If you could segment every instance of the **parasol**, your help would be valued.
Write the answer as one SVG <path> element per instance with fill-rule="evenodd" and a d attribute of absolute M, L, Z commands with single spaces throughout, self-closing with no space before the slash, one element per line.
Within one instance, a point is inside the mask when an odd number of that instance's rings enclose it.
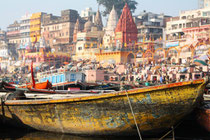
<path fill-rule="evenodd" d="M 208 66 L 208 64 L 202 60 L 196 60 L 198 59 L 194 60 L 194 64 L 199 65 L 197 66 L 203 65 L 204 66 Z"/>

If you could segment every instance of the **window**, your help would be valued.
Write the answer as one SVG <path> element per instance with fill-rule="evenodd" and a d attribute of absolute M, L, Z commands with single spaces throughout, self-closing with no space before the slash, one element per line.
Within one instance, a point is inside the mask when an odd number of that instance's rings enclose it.
<path fill-rule="evenodd" d="M 71 74 L 70 77 L 70 81 L 76 81 L 76 74 Z"/>

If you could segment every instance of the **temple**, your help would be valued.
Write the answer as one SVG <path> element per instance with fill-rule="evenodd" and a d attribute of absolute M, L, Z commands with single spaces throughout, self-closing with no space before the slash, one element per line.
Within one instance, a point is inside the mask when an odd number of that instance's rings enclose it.
<path fill-rule="evenodd" d="M 122 13 L 118 22 L 116 22 L 117 20 L 117 14 L 113 5 L 113 8 L 109 16 L 106 29 L 105 28 L 104 44 L 103 44 L 105 49 L 99 53 L 96 54 L 97 61 L 101 62 L 102 61 L 105 63 L 118 63 L 116 64 L 125 63 L 131 63 L 135 61 L 135 56 L 131 51 L 131 49 L 135 44 L 137 40 L 137 28 L 135 23 L 133 20 L 132 15 L 129 8 L 127 4 L 125 4 L 124 9 L 123 7 Z"/>
<path fill-rule="evenodd" d="M 133 43 L 137 42 L 137 35 L 138 31 L 135 23 L 133 20 L 132 15 L 128 6 L 127 3 L 126 3 L 122 11 L 122 13 L 117 25 L 116 29 L 115 30 L 115 35 L 116 33 L 115 40 L 117 46 L 121 45 L 119 46 L 123 47 L 128 47 L 125 45 L 129 43 Z"/>
<path fill-rule="evenodd" d="M 114 5 L 110 13 L 107 23 L 107 27 L 105 29 L 105 33 L 103 38 L 104 44 L 102 45 L 104 45 L 106 50 L 113 50 L 115 45 L 115 29 L 117 25 L 119 19 L 118 18 L 117 12 L 116 11 L 114 7 Z"/>

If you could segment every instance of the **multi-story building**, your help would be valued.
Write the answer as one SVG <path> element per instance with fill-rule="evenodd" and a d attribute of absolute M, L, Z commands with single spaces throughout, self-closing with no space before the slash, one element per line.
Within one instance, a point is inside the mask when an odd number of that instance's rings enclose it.
<path fill-rule="evenodd" d="M 210 6 L 210 0 L 198 0 L 198 4 L 200 4 L 198 6 L 200 9 L 205 8 L 209 8 Z"/>
<path fill-rule="evenodd" d="M 23 16 L 22 16 L 20 20 L 20 33 L 21 43 L 20 48 L 26 48 L 27 44 L 28 46 L 30 42 L 30 22 L 31 14 L 27 14 Z"/>
<path fill-rule="evenodd" d="M 7 38 L 10 44 L 11 43 L 20 44 L 21 41 L 20 36 L 20 22 L 19 24 L 16 20 L 14 23 L 9 25 L 7 28 Z"/>
<path fill-rule="evenodd" d="M 2 41 L 6 41 L 6 32 L 0 29 L 0 43 Z"/>
<path fill-rule="evenodd" d="M 156 40 L 157 39 L 162 38 L 163 34 L 163 28 L 165 28 L 166 24 L 165 19 L 166 21 L 166 18 L 170 17 L 163 14 L 156 14 L 149 12 L 143 11 L 143 12 L 139 14 L 139 15 L 135 17 L 135 21 L 137 26 L 138 32 L 138 42 L 146 41 L 152 39 Z"/>
<path fill-rule="evenodd" d="M 57 52 L 60 51 L 66 52 L 69 50 L 67 50 L 71 45 L 73 41 L 74 27 L 76 22 L 79 17 L 78 11 L 69 9 L 70 10 L 65 10 L 61 11 L 61 17 L 57 16 L 53 16 L 52 14 L 48 14 L 44 16 L 43 21 L 43 26 L 42 33 L 46 41 L 47 45 L 48 45 L 54 48 L 52 49 Z"/>
<path fill-rule="evenodd" d="M 85 23 L 84 27 L 84 31 L 78 32 L 77 35 L 76 50 L 75 48 L 76 54 L 73 58 L 73 59 L 77 60 L 82 58 L 83 59 L 96 59 L 95 54 L 99 52 L 99 47 L 102 47 L 102 42 L 104 34 L 104 31 L 102 31 L 103 26 L 101 21 L 102 21 L 100 14 L 99 10 L 96 15 L 95 21 L 95 25 L 90 19 Z"/>
<path fill-rule="evenodd" d="M 185 11 L 181 11 L 179 16 L 177 17 L 172 17 L 168 19 L 166 27 L 166 32 L 167 40 L 171 40 L 183 38 L 184 36 L 183 28 L 188 28 L 197 27 L 202 25 L 209 24 L 210 22 L 210 8 L 204 8 L 206 9 L 201 9 Z"/>
<path fill-rule="evenodd" d="M 39 40 L 41 36 L 41 27 L 43 19 L 43 16 L 47 13 L 40 12 L 38 13 L 33 13 L 31 17 L 30 18 L 30 36 L 32 44 L 34 42 L 39 42 Z"/>

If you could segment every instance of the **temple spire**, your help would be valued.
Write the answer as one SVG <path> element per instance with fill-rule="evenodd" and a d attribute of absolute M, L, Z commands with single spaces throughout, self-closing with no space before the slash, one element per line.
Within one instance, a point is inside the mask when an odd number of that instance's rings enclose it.
<path fill-rule="evenodd" d="M 79 19 L 77 19 L 74 29 L 73 36 L 73 42 L 76 42 L 77 40 L 77 34 L 80 30 L 81 31 Z"/>
<path fill-rule="evenodd" d="M 121 15 L 115 31 L 116 35 L 118 32 L 118 37 L 116 39 L 116 43 L 118 39 L 122 44 L 127 44 L 131 42 L 136 42 L 137 40 L 137 35 L 138 31 L 136 25 L 134 21 L 130 10 L 127 3 L 126 3 L 122 11 L 122 14 Z"/>
<path fill-rule="evenodd" d="M 117 25 L 118 21 L 118 16 L 116 11 L 114 5 L 113 5 L 112 9 L 109 15 L 108 22 L 107 20 L 107 25 L 105 34 L 108 35 L 112 36 L 113 34 L 114 36 L 115 29 Z"/>
<path fill-rule="evenodd" d="M 96 14 L 95 21 L 94 22 L 98 29 L 98 30 L 102 30 L 103 28 L 102 18 L 99 10 L 99 6 L 98 9 L 98 10 Z"/>

